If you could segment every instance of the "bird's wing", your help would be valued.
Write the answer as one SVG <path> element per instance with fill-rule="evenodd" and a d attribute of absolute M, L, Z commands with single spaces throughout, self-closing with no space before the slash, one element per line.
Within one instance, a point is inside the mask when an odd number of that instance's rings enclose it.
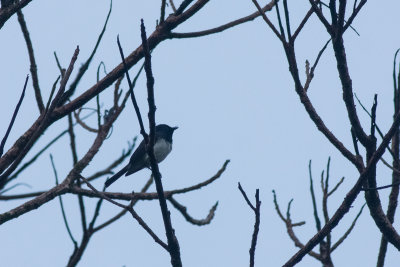
<path fill-rule="evenodd" d="M 143 139 L 142 141 L 132 155 L 130 159 L 129 166 L 125 175 L 127 176 L 136 172 L 146 167 L 147 165 L 147 160 L 146 162 L 147 155 L 146 151 L 145 142 Z"/>

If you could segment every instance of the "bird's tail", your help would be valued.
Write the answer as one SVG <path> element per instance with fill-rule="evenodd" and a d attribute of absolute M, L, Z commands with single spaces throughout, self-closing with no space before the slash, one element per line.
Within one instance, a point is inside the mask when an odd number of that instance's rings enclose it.
<path fill-rule="evenodd" d="M 106 180 L 105 185 L 106 189 L 108 187 L 118 179 L 125 173 L 126 173 L 127 170 L 129 165 L 126 166 L 118 172 Z"/>

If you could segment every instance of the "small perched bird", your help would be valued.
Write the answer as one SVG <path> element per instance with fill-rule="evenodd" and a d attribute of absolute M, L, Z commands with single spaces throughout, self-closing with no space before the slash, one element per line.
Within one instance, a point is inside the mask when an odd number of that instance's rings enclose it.
<path fill-rule="evenodd" d="M 128 164 L 122 169 L 111 177 L 106 180 L 105 185 L 107 187 L 109 186 L 123 175 L 127 176 L 132 174 L 144 168 L 150 168 L 150 161 L 146 150 L 145 143 L 144 139 L 139 145 L 132 155 Z M 156 126 L 155 131 L 155 142 L 153 147 L 155 159 L 159 163 L 165 159 L 172 149 L 172 138 L 173 132 L 179 127 L 171 127 L 165 124 L 161 124 Z"/>

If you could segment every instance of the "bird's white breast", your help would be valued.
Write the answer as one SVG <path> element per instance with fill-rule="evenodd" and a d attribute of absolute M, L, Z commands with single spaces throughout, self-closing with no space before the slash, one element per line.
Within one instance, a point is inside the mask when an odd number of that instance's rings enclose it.
<path fill-rule="evenodd" d="M 168 142 L 163 139 L 159 139 L 154 145 L 154 154 L 157 161 L 159 163 L 164 160 L 171 151 L 172 149 L 172 144 Z"/>

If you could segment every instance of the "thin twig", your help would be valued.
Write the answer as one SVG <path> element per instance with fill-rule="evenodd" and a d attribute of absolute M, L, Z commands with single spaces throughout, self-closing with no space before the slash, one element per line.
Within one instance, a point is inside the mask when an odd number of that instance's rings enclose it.
<path fill-rule="evenodd" d="M 56 80 L 53 84 L 52 89 L 49 96 L 46 106 L 45 110 L 46 114 L 48 110 L 54 94 L 57 84 L 59 80 L 59 79 L 63 76 L 59 75 Z"/>
<path fill-rule="evenodd" d="M 103 223 L 94 228 L 93 229 L 94 232 L 98 231 L 106 227 L 112 223 L 116 221 L 127 213 L 127 211 L 128 210 L 124 209 L 114 216 L 109 219 Z M 143 193 L 147 192 L 147 191 L 153 182 L 153 179 L 152 174 L 150 177 L 143 187 L 140 192 Z M 129 205 L 127 206 L 132 207 L 137 203 L 138 199 L 132 199 Z"/>
<path fill-rule="evenodd" d="M 219 33 L 236 26 L 253 20 L 260 16 L 260 13 L 261 12 L 257 11 L 249 15 L 235 20 L 219 26 L 210 29 L 194 32 L 179 33 L 175 32 L 171 32 L 170 34 L 170 38 L 189 38 L 200 37 L 212 34 Z M 272 0 L 261 9 L 264 13 L 271 10 L 275 4 L 275 0 Z"/>
<path fill-rule="evenodd" d="M 359 212 L 353 221 L 350 227 L 349 228 L 341 238 L 332 246 L 331 251 L 332 252 L 347 238 L 355 226 L 356 223 L 358 219 L 362 213 L 363 210 L 366 204 L 365 202 L 361 208 Z"/>
<path fill-rule="evenodd" d="M 64 91 L 67 83 L 71 74 L 79 53 L 79 45 L 75 50 L 67 70 L 64 77 L 60 82 L 60 86 L 57 93 L 49 107 L 49 108 L 45 113 L 40 116 L 37 122 L 38 126 L 32 134 L 27 142 L 22 149 L 14 159 L 12 163 L 4 173 L 0 177 L 0 188 L 3 188 L 9 180 L 7 180 L 9 176 L 17 167 L 39 137 L 48 126 L 51 120 L 51 115 L 54 110 L 57 106 Z"/>
<path fill-rule="evenodd" d="M 160 20 L 159 22 L 160 24 L 164 22 L 165 18 L 166 1 L 167 0 L 161 0 L 161 7 L 160 16 Z"/>
<path fill-rule="evenodd" d="M 56 62 L 57 66 L 60 72 L 62 78 L 64 77 L 65 73 L 66 70 L 63 68 L 62 67 L 59 60 L 57 55 L 55 51 L 53 52 Z"/>
<path fill-rule="evenodd" d="M 267 24 L 275 34 L 281 41 L 282 43 L 286 43 L 285 37 L 281 35 L 272 23 L 267 17 L 265 14 L 265 13 L 261 8 L 257 1 L 258 0 L 252 0 L 252 1 L 256 7 L 259 12 L 259 13 Z"/>
<path fill-rule="evenodd" d="M 173 11 L 174 11 L 175 14 L 176 12 L 176 8 L 174 4 L 173 0 L 169 0 L 169 2 Z"/>
<path fill-rule="evenodd" d="M 40 156 L 50 147 L 58 140 L 67 133 L 68 133 L 68 129 L 66 129 L 58 135 L 47 144 L 29 160 L 26 162 L 10 176 L 8 180 L 10 180 L 14 179 L 23 171 L 33 163 L 34 163 L 39 156 Z M 94 113 L 90 113 L 81 119 L 85 119 L 91 116 Z M 76 124 L 75 122 L 74 126 Z"/>
<path fill-rule="evenodd" d="M 151 229 L 143 220 L 134 210 L 134 209 L 128 206 L 126 206 L 117 202 L 106 196 L 105 192 L 100 192 L 89 183 L 84 177 L 80 176 L 80 180 L 81 178 L 89 188 L 95 192 L 98 196 L 99 197 L 104 199 L 111 203 L 124 209 L 127 209 L 131 214 L 143 228 L 146 232 L 148 232 L 155 242 L 162 246 L 162 247 L 168 251 L 168 246 L 160 239 L 157 236 Z"/>
<path fill-rule="evenodd" d="M 58 197 L 60 205 L 64 223 L 67 230 L 69 236 L 74 245 L 75 249 L 78 247 L 78 243 L 77 242 L 73 236 L 72 232 L 69 226 L 69 225 L 65 211 L 61 195 L 58 196 Z M 52 154 L 50 154 L 50 159 L 51 163 L 55 178 L 56 183 L 57 187 L 59 185 L 57 171 L 54 163 Z"/>
<path fill-rule="evenodd" d="M 43 100 L 41 94 L 38 78 L 37 67 L 33 49 L 33 46 L 30 38 L 30 34 L 27 27 L 24 17 L 24 16 L 21 10 L 19 10 L 18 12 L 17 10 L 18 21 L 20 25 L 25 41 L 27 47 L 30 63 L 30 70 L 32 78 L 32 84 L 34 89 L 36 100 L 39 110 L 41 114 L 44 110 L 44 105 Z"/>
<path fill-rule="evenodd" d="M 309 162 L 309 172 L 310 188 L 310 192 L 312 200 L 313 209 L 315 222 L 316 224 L 317 231 L 320 231 L 321 229 L 321 223 L 319 218 L 317 206 L 315 198 L 315 194 L 314 192 L 312 175 L 311 166 L 311 159 Z"/>
<path fill-rule="evenodd" d="M 187 208 L 181 204 L 177 201 L 171 196 L 168 199 L 173 206 L 178 210 L 189 223 L 199 226 L 210 224 L 212 220 L 214 217 L 218 204 L 218 202 L 212 206 L 210 210 L 209 209 L 209 214 L 203 219 L 196 219 L 191 216 L 190 215 L 187 211 Z"/>
<path fill-rule="evenodd" d="M 229 161 L 226 161 L 222 167 L 215 175 L 208 179 L 202 182 L 195 185 L 184 188 L 167 191 L 164 192 L 165 198 L 168 198 L 173 195 L 186 193 L 197 190 L 212 183 L 216 180 L 221 177 L 222 173 L 224 172 Z M 109 198 L 123 200 L 151 200 L 158 199 L 158 195 L 156 192 L 148 193 L 118 193 L 104 192 Z M 27 198 L 39 196 L 47 192 L 45 191 L 36 192 L 16 195 L 0 195 L 0 200 L 11 200 Z M 68 193 L 79 194 L 88 197 L 98 197 L 91 190 L 87 190 L 80 188 L 76 186 L 69 187 L 64 193 Z"/>
<path fill-rule="evenodd" d="M 96 43 L 92 51 L 92 52 L 86 61 L 81 65 L 75 78 L 72 82 L 68 89 L 64 94 L 60 102 L 64 103 L 72 96 L 76 89 L 78 84 L 88 69 L 93 58 L 101 42 L 103 36 L 106 30 L 107 25 L 112 11 L 112 0 L 110 0 L 110 5 L 108 13 L 105 22 L 96 42 Z"/>
<path fill-rule="evenodd" d="M 119 36 L 117 36 L 117 42 L 119 50 L 121 57 L 122 62 L 124 67 L 125 74 L 127 78 L 127 81 L 129 86 L 129 90 L 131 98 L 139 123 L 141 131 L 141 134 L 145 136 L 146 134 L 144 129 L 144 125 L 142 119 L 142 118 L 139 107 L 137 103 L 133 89 L 134 87 L 132 82 L 131 81 L 128 70 L 128 67 L 125 61 L 125 58 L 122 47 L 120 43 Z"/>
<path fill-rule="evenodd" d="M 22 92 L 19 100 L 17 104 L 12 117 L 10 123 L 4 136 L 0 144 L 0 158 L 3 154 L 4 147 L 11 130 L 14 123 L 20 107 L 24 98 L 28 80 L 29 79 L 29 75 L 27 75 Z"/>

